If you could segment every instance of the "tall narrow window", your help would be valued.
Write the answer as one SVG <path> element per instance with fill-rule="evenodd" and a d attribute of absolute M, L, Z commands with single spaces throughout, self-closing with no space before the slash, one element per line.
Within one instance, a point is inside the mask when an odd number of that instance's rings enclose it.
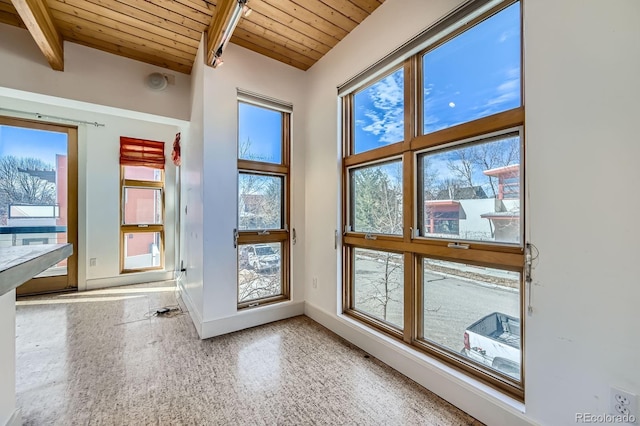
<path fill-rule="evenodd" d="M 121 137 L 120 161 L 121 171 L 121 269 L 123 273 L 160 269 L 164 268 L 164 143 L 160 142 Z"/>
<path fill-rule="evenodd" d="M 238 219 L 237 238 L 238 260 L 238 308 L 247 308 L 289 299 L 289 158 L 291 105 L 239 91 L 238 96 Z"/>
<path fill-rule="evenodd" d="M 345 155 L 343 163 L 344 277 L 343 312 L 414 347 L 449 363 L 514 396 L 523 398 L 524 392 L 521 342 L 523 337 L 524 223 L 522 192 L 524 107 L 522 103 L 520 2 L 494 0 L 465 25 L 439 40 L 427 36 L 422 52 L 405 60 L 402 65 L 375 78 L 365 72 L 364 84 L 340 91 L 343 97 Z"/>

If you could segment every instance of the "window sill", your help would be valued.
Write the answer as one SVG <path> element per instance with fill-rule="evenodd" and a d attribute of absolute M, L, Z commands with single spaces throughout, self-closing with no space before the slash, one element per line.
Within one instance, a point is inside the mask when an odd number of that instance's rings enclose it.
<path fill-rule="evenodd" d="M 338 320 L 353 330 L 366 335 L 396 354 L 392 357 L 388 351 L 382 350 L 371 354 L 378 358 L 412 379 L 436 393 L 437 391 L 428 387 L 412 374 L 409 366 L 403 369 L 397 368 L 397 362 L 387 362 L 387 360 L 397 361 L 397 355 L 404 357 L 407 362 L 403 362 L 403 366 L 411 363 L 428 369 L 444 378 L 449 380 L 488 401 L 501 406 L 510 411 L 521 415 L 526 412 L 524 403 L 452 367 L 397 340 L 363 324 L 345 314 L 337 314 Z M 438 394 L 446 400 L 446 395 Z"/>

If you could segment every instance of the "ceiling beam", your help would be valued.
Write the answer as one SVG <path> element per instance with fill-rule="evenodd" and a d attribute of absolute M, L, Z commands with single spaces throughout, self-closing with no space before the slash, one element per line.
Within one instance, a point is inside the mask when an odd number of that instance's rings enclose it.
<path fill-rule="evenodd" d="M 225 27 L 227 28 L 232 16 L 234 9 L 238 7 L 238 0 L 219 0 L 216 6 L 215 12 L 207 33 L 206 41 L 207 41 L 206 51 L 207 53 L 206 57 L 207 65 L 212 65 L 216 51 L 223 39 Z"/>
<path fill-rule="evenodd" d="M 64 69 L 63 47 L 62 38 L 54 23 L 52 16 L 44 0 L 11 0 L 14 6 L 27 28 L 31 35 L 51 66 L 54 70 L 63 71 Z"/>

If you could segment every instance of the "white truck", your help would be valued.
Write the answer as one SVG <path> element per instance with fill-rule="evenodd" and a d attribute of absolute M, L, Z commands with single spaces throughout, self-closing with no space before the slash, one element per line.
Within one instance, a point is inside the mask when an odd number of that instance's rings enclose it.
<path fill-rule="evenodd" d="M 248 267 L 259 272 L 268 271 L 274 271 L 280 268 L 280 256 L 270 245 L 264 244 L 257 244 L 244 247 L 240 253 L 240 261 L 241 267 Z"/>
<path fill-rule="evenodd" d="M 504 313 L 495 312 L 481 318 L 468 327 L 464 334 L 464 347 L 461 353 L 472 359 L 519 380 L 521 372 L 520 319 L 504 314 Z"/>

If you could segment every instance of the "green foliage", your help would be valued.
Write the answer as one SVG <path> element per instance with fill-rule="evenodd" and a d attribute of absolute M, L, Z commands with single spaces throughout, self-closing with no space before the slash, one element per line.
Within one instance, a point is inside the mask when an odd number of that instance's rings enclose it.
<path fill-rule="evenodd" d="M 382 167 L 378 166 L 362 168 L 354 172 L 352 176 L 353 182 L 351 186 L 354 192 L 353 196 L 354 202 L 354 230 L 360 232 L 387 234 L 402 234 L 402 185 L 400 177 L 400 164 L 392 164 Z"/>

